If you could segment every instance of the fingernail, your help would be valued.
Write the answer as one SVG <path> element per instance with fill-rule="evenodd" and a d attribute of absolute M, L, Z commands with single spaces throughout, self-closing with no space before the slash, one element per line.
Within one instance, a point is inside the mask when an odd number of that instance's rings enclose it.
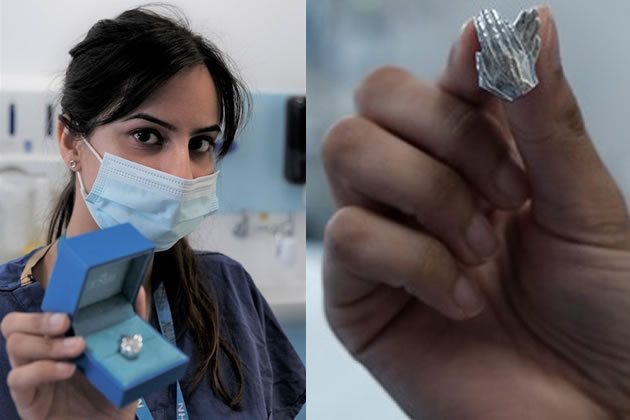
<path fill-rule="evenodd" d="M 556 23 L 550 5 L 544 5 L 537 8 L 539 15 L 545 15 L 548 21 L 547 23 L 545 32 L 540 31 L 539 34 L 541 36 L 542 46 L 543 49 L 547 49 L 551 48 L 551 52 L 549 56 L 551 62 L 547 62 L 545 66 L 545 71 L 553 72 L 562 66 L 559 47 Z"/>
<path fill-rule="evenodd" d="M 73 364 L 61 362 L 60 363 L 56 363 L 56 368 L 59 373 L 64 375 L 69 374 L 74 371 L 75 365 Z"/>
<path fill-rule="evenodd" d="M 467 278 L 461 275 L 455 283 L 454 292 L 454 299 L 457 304 L 465 315 L 471 317 L 478 314 L 484 308 L 484 299 L 472 286 Z"/>
<path fill-rule="evenodd" d="M 527 197 L 528 191 L 521 174 L 521 170 L 513 163 L 510 161 L 506 161 L 500 168 L 496 177 L 496 186 L 499 191 L 508 201 L 511 205 L 517 205 L 523 202 Z"/>
<path fill-rule="evenodd" d="M 541 13 L 547 14 L 550 18 L 552 14 L 552 8 L 550 4 L 541 4 L 535 7 L 535 8 L 540 16 Z"/>
<path fill-rule="evenodd" d="M 470 223 L 465 233 L 468 244 L 477 255 L 482 258 L 488 257 L 494 254 L 497 244 L 495 233 L 486 218 L 480 214 L 476 214 Z"/>
<path fill-rule="evenodd" d="M 459 33 L 460 37 L 461 36 L 470 22 L 471 22 L 472 18 L 473 17 L 469 17 L 462 25 L 460 28 Z"/>
<path fill-rule="evenodd" d="M 554 61 L 553 60 L 554 69 L 561 68 L 562 66 L 562 62 L 561 58 L 560 51 L 556 22 L 549 8 L 549 15 L 550 27 L 548 31 L 548 36 L 552 36 L 554 41 L 553 45 L 554 51 L 553 57 Z"/>
<path fill-rule="evenodd" d="M 74 347 L 78 347 L 80 344 L 82 340 L 81 337 L 68 337 L 70 338 L 66 338 L 63 340 L 63 344 L 64 346 L 69 348 Z"/>
<path fill-rule="evenodd" d="M 53 314 L 49 319 L 49 325 L 54 328 L 56 328 L 60 327 L 63 323 L 65 319 L 65 315 L 63 314 Z"/>

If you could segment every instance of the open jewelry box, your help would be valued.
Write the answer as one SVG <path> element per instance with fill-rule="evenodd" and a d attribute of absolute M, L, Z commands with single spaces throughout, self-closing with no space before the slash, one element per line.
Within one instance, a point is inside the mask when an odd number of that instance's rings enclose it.
<path fill-rule="evenodd" d="M 92 384 L 116 406 L 120 407 L 175 382 L 184 375 L 189 358 L 169 342 L 156 330 L 135 312 L 134 305 L 154 250 L 153 244 L 136 230 L 132 225 L 127 223 L 106 229 L 91 232 L 60 241 L 57 251 L 57 259 L 44 298 L 41 309 L 45 312 L 62 312 L 70 315 L 71 325 L 68 335 L 83 336 L 87 346 L 81 356 L 74 360 L 80 370 Z M 143 346 L 136 359 L 129 360 L 119 353 L 121 336 L 141 334 L 143 338 Z"/>

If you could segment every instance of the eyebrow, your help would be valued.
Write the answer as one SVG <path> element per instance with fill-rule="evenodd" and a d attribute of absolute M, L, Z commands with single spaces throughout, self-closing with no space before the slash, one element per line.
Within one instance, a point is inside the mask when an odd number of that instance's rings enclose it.
<path fill-rule="evenodd" d="M 173 125 L 167 122 L 145 113 L 137 113 L 123 120 L 126 121 L 133 119 L 143 119 L 150 122 L 160 125 L 167 129 L 171 131 L 177 131 L 177 128 Z M 216 124 L 210 126 L 198 129 L 191 132 L 191 135 L 194 135 L 206 132 L 221 132 L 220 126 Z"/>

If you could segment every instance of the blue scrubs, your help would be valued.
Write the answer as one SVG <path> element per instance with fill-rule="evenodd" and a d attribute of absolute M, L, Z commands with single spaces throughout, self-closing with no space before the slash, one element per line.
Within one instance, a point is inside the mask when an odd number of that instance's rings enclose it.
<path fill-rule="evenodd" d="M 197 256 L 205 281 L 213 284 L 220 310 L 222 334 L 229 334 L 243 364 L 245 379 L 245 388 L 241 411 L 231 411 L 211 389 L 211 378 L 209 372 L 185 402 L 190 419 L 292 419 L 297 415 L 306 398 L 305 368 L 280 326 L 267 303 L 244 268 L 239 263 L 220 253 L 198 252 Z M 0 266 L 0 320 L 9 312 L 40 312 L 44 291 L 38 282 L 21 282 L 21 274 L 34 251 L 29 254 Z M 174 384 L 162 390 L 144 397 L 155 420 L 171 420 L 175 418 L 176 406 L 176 390 Z M 5 379 L 0 382 L 0 411 L 2 419 L 19 419 Z M 195 342 L 188 331 L 177 340 L 177 347 L 192 359 L 183 382 L 192 378 L 195 366 Z M 6 378 L 11 368 L 6 351 L 6 342 L 0 333 L 0 373 Z M 159 331 L 156 309 L 152 307 L 150 324 Z"/>

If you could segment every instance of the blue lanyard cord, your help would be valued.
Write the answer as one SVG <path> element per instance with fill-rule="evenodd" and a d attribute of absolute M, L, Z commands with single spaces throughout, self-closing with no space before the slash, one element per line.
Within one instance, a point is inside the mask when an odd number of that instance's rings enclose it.
<path fill-rule="evenodd" d="M 171 344 L 176 345 L 172 316 L 165 289 L 162 282 L 160 283 L 153 295 L 161 331 L 164 336 Z M 189 420 L 188 414 L 181 389 L 179 381 L 177 381 L 177 393 L 176 420 Z M 141 398 L 138 403 L 136 415 L 139 420 L 154 420 L 148 408 L 145 399 Z"/>

